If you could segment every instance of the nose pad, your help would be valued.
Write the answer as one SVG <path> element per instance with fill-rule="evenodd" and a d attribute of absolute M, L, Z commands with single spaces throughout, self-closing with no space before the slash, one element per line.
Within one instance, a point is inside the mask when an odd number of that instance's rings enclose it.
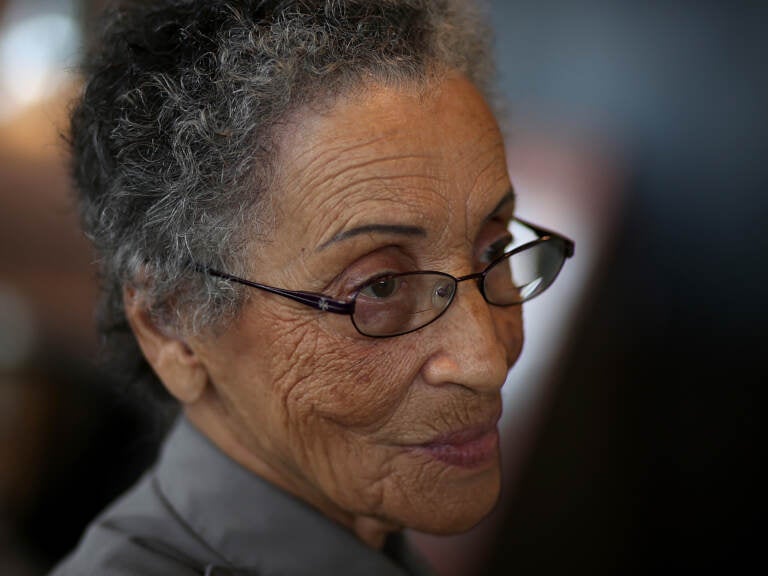
<path fill-rule="evenodd" d="M 433 289 L 432 298 L 432 304 L 434 308 L 442 311 L 450 304 L 455 294 L 457 284 L 453 279 L 445 278 L 438 281 Z"/>

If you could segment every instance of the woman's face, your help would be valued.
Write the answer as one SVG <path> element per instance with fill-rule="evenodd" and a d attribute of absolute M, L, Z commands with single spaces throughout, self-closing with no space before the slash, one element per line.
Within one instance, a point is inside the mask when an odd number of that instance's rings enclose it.
<path fill-rule="evenodd" d="M 415 332 L 393 338 L 375 339 L 358 334 L 348 317 L 324 313 L 270 294 L 254 291 L 238 319 L 222 334 L 199 340 L 195 346 L 210 376 L 210 391 L 219 407 L 217 413 L 239 445 L 238 460 L 344 523 L 357 516 L 440 534 L 466 529 L 481 519 L 497 501 L 500 482 L 497 423 L 501 412 L 500 389 L 522 346 L 521 307 L 499 308 L 486 304 L 475 282 L 463 282 L 449 310 L 435 322 Z M 461 276 L 482 270 L 504 242 L 514 207 L 502 140 L 494 117 L 473 85 L 461 76 L 452 76 L 427 91 L 375 87 L 337 103 L 330 111 L 302 116 L 282 136 L 275 233 L 253 253 L 250 278 L 266 284 L 348 299 L 362 282 L 383 273 L 431 269 Z"/>

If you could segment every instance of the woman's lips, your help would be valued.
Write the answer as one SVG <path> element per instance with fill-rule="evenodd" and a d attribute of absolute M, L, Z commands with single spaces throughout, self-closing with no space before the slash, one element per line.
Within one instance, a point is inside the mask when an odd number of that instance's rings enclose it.
<path fill-rule="evenodd" d="M 466 468 L 475 468 L 496 458 L 498 453 L 499 434 L 495 424 L 491 427 L 487 427 L 463 430 L 439 437 L 427 443 L 416 445 L 417 450 L 450 465 Z"/>

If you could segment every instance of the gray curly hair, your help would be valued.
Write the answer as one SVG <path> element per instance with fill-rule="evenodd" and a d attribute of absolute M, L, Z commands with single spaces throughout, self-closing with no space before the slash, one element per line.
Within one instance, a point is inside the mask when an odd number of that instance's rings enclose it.
<path fill-rule="evenodd" d="M 273 152 L 276 127 L 291 114 L 309 106 L 322 105 L 371 81 L 423 85 L 449 70 L 459 70 L 487 94 L 491 72 L 487 31 L 473 2 L 455 0 L 137 0 L 125 2 L 108 13 L 102 35 L 84 63 L 85 88 L 72 113 L 70 142 L 83 226 L 98 252 L 103 296 L 100 308 L 100 327 L 112 359 L 123 364 L 117 371 L 163 396 L 163 389 L 142 357 L 125 318 L 123 287 L 137 287 L 156 322 L 186 333 L 219 327 L 238 312 L 245 294 L 230 283 L 195 272 L 194 261 L 238 274 L 248 273 L 247 249 L 270 232 L 272 183 L 278 160 Z"/>

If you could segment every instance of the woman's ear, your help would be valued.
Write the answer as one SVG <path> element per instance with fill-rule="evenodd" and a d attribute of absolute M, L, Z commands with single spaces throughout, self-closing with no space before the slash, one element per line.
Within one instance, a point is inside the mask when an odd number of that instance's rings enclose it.
<path fill-rule="evenodd" d="M 142 350 L 145 357 L 167 389 L 183 405 L 194 404 L 202 395 L 208 382 L 208 376 L 206 368 L 194 350 L 182 339 L 159 326 L 154 322 L 139 292 L 135 288 L 127 287 L 123 289 L 123 300 L 126 317 Z"/>

